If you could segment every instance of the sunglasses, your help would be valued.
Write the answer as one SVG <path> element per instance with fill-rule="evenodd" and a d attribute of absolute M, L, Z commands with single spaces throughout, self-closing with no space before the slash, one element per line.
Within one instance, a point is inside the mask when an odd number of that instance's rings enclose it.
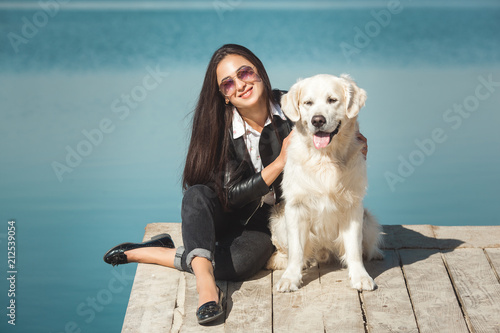
<path fill-rule="evenodd" d="M 227 97 L 232 95 L 236 90 L 236 82 L 234 81 L 234 77 L 238 78 L 238 79 L 247 83 L 259 82 L 262 80 L 252 67 L 248 66 L 242 66 L 236 71 L 236 75 L 232 77 L 227 77 L 223 79 L 219 86 L 219 89 L 222 94 Z"/>

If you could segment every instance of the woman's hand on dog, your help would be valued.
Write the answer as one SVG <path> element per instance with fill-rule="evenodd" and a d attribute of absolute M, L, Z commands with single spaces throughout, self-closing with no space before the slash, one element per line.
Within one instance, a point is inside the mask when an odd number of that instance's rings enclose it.
<path fill-rule="evenodd" d="M 294 128 L 290 133 L 283 141 L 281 151 L 279 155 L 275 160 L 275 161 L 270 164 L 264 168 L 261 172 L 262 177 L 266 183 L 269 186 L 273 183 L 283 170 L 286 163 L 287 157 L 287 151 L 290 140 L 295 130 Z"/>
<path fill-rule="evenodd" d="M 280 159 L 283 168 L 286 163 L 287 157 L 287 151 L 290 140 L 294 133 L 295 129 L 293 129 L 289 134 L 283 141 L 283 142 L 280 154 L 277 159 Z"/>

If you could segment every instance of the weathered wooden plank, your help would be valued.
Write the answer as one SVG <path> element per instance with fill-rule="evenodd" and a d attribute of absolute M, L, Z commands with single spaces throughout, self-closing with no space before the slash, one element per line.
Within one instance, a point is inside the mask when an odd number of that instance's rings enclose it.
<path fill-rule="evenodd" d="M 494 268 L 497 279 L 500 283 L 500 248 L 495 248 L 493 249 L 486 249 L 487 254 Z"/>
<path fill-rule="evenodd" d="M 405 283 L 404 277 L 399 264 L 399 260 L 395 251 L 384 251 L 384 260 L 380 261 L 378 260 L 366 262 L 365 266 L 368 272 L 375 280 L 378 286 L 377 290 L 369 292 L 362 292 L 362 298 L 366 315 L 368 332 L 418 332 L 417 326 Z"/>
<path fill-rule="evenodd" d="M 463 332 L 467 333 L 468 329 L 460 307 L 457 301 L 453 287 L 447 273 L 441 254 L 436 250 L 431 250 L 423 249 L 421 250 L 399 250 L 399 254 L 403 265 L 403 269 L 419 329 L 421 333 L 448 332 L 458 333 Z"/>
<path fill-rule="evenodd" d="M 467 226 L 433 226 L 436 237 L 439 241 L 439 248 L 443 249 L 464 248 L 500 248 L 500 226 L 473 226 L 475 227 Z"/>
<path fill-rule="evenodd" d="M 321 302 L 320 306 L 323 314 L 323 320 L 325 328 L 325 332 L 329 332 L 364 333 L 364 323 L 358 291 L 351 288 L 348 275 L 347 269 L 341 267 L 340 263 L 333 263 L 328 265 L 320 264 L 320 271 Z"/>
<path fill-rule="evenodd" d="M 255 276 L 249 280 L 242 282 L 228 282 L 228 297 L 226 315 L 226 332 L 272 332 L 272 271 L 266 270 L 262 270 Z"/>
<path fill-rule="evenodd" d="M 482 249 L 457 249 L 451 252 L 444 253 L 446 264 L 464 311 L 471 324 L 473 332 L 500 332 L 500 321 L 498 320 L 500 311 L 500 285 Z"/>
<path fill-rule="evenodd" d="M 437 248 L 436 240 L 433 233 L 432 226 L 428 225 L 383 225 L 383 241 L 382 248 L 387 249 L 414 248 Z"/>
<path fill-rule="evenodd" d="M 324 332 L 323 318 L 320 306 L 321 302 L 321 291 L 319 279 L 319 271 L 316 265 L 308 269 L 304 272 L 303 279 L 304 285 L 297 291 L 289 293 L 278 293 L 273 285 L 273 332 L 277 333 L 302 332 Z M 273 278 L 274 284 L 280 279 L 284 271 L 273 271 Z"/>
<path fill-rule="evenodd" d="M 252 280 L 241 283 L 227 283 L 218 281 L 228 297 L 227 317 L 207 327 L 198 325 L 195 315 L 198 300 L 195 276 L 160 266 L 139 264 L 133 286 L 122 332 L 202 332 L 206 330 L 220 332 L 248 331 L 259 332 L 281 331 L 292 332 L 352 332 L 363 332 L 365 326 L 368 332 L 417 332 L 416 316 L 421 332 L 441 331 L 464 332 L 464 318 L 459 319 L 457 307 L 461 305 L 470 330 L 476 332 L 500 332 L 500 323 L 497 319 L 500 308 L 500 227 L 435 227 L 425 226 L 384 226 L 385 235 L 385 248 L 406 249 L 397 251 L 387 251 L 385 260 L 366 263 L 367 269 L 380 287 L 377 291 L 360 293 L 350 288 L 346 270 L 334 265 L 311 268 L 304 273 L 304 287 L 297 292 L 285 294 L 275 292 L 274 285 L 284 271 L 263 271 Z M 176 245 L 183 245 L 179 223 L 155 223 L 147 225 L 144 240 L 165 232 L 170 233 Z M 456 292 L 459 296 L 460 304 L 453 297 L 447 272 L 443 267 L 442 258 L 444 258 Z M 464 247 L 442 255 L 441 262 L 438 253 L 427 249 L 434 248 L 447 250 Z M 413 308 L 409 298 L 397 253 L 400 254 Z M 363 306 L 366 322 L 364 323 L 360 300 Z"/>
<path fill-rule="evenodd" d="M 196 312 L 198 305 L 198 296 L 196 288 L 196 277 L 190 273 L 182 273 L 185 280 L 185 291 L 184 308 L 183 313 L 185 314 L 179 331 L 182 333 L 187 332 L 225 332 L 224 322 L 225 320 L 224 316 L 207 325 L 200 325 L 197 321 Z M 227 281 L 217 281 L 217 285 L 221 288 L 224 294 L 227 295 Z"/>
<path fill-rule="evenodd" d="M 176 270 L 156 265 L 144 264 L 138 264 L 138 266 L 122 329 L 122 332 L 138 333 L 136 332 L 170 331 L 173 320 L 173 315 L 176 302 L 177 289 L 179 278 L 182 273 Z M 175 226 L 170 228 L 164 224 L 157 224 L 155 225 L 149 224 L 146 229 L 144 241 L 151 239 L 154 236 L 165 232 L 169 232 L 174 240 L 179 242 L 181 238 L 179 228 Z"/>

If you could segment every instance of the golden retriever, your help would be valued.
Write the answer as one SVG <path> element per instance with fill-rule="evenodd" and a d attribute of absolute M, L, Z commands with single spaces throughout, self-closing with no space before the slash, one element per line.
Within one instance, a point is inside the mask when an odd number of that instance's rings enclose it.
<path fill-rule="evenodd" d="M 295 131 L 289 143 L 282 185 L 284 201 L 276 206 L 270 218 L 270 226 L 273 244 L 278 248 L 266 264 L 269 269 L 286 269 L 282 277 L 275 286 L 279 292 L 296 291 L 302 285 L 302 269 L 313 262 L 327 262 L 331 254 L 336 255 L 347 266 L 352 287 L 359 290 L 375 290 L 376 284 L 366 271 L 363 262 L 363 254 L 368 260 L 383 258 L 379 246 L 381 228 L 373 216 L 363 208 L 362 200 L 365 195 L 367 185 L 366 162 L 362 153 L 363 143 L 357 138 L 358 128 L 357 118 L 359 111 L 365 104 L 366 94 L 348 75 L 337 76 L 321 74 L 297 82 L 281 100 L 283 112 L 295 123 Z"/>

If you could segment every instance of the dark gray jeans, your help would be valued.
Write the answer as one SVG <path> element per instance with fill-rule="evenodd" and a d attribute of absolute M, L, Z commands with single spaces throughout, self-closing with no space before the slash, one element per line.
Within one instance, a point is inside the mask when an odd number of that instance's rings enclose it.
<path fill-rule="evenodd" d="M 177 249 L 175 261 L 175 268 L 192 273 L 191 262 L 194 257 L 204 257 L 211 261 L 214 266 L 214 272 L 216 280 L 227 280 L 240 281 L 250 278 L 262 269 L 274 250 L 270 237 L 268 226 L 269 212 L 270 206 L 265 204 L 256 212 L 247 225 L 243 226 L 233 217 L 237 212 L 229 213 L 224 211 L 216 194 L 209 187 L 202 185 L 194 185 L 185 191 L 181 207 L 182 233 L 184 246 Z"/>

